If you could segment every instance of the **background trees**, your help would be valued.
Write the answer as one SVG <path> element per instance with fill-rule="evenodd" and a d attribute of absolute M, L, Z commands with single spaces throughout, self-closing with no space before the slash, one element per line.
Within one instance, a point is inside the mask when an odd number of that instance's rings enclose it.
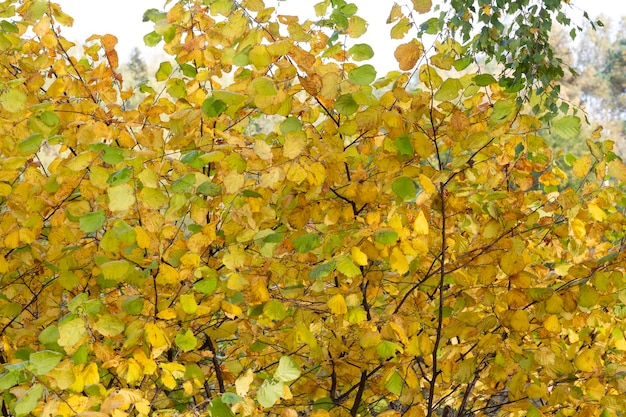
<path fill-rule="evenodd" d="M 92 36 L 80 59 L 66 53 L 71 44 L 60 36 L 56 26 L 72 23 L 56 4 L 40 1 L 4 4 L 0 38 L 2 157 L 0 164 L 0 304 L 3 345 L 1 382 L 3 414 L 56 416 L 91 415 L 401 415 L 412 416 L 497 414 L 618 415 L 624 408 L 624 196 L 619 184 L 626 179 L 626 168 L 610 142 L 588 137 L 591 153 L 567 160 L 581 185 L 570 189 L 543 136 L 550 132 L 566 139 L 578 135 L 581 121 L 577 115 L 549 113 L 552 103 L 526 76 L 501 83 L 490 73 L 458 73 L 468 67 L 474 45 L 443 36 L 428 55 L 416 35 L 417 14 L 431 9 L 429 2 L 413 1 L 410 7 L 393 7 L 389 16 L 391 36 L 406 40 L 394 51 L 400 71 L 383 75 L 364 62 L 376 52 L 357 38 L 367 27 L 355 4 L 339 1 L 318 3 L 315 21 L 276 15 L 259 0 L 239 1 L 174 2 L 167 11 L 148 10 L 145 17 L 156 24 L 145 43 L 162 46 L 174 60 L 161 63 L 137 107 L 123 105 L 135 95 L 120 72 L 113 35 Z M 40 157 L 44 143 L 60 147 L 58 155 L 49 163 Z M 344 35 L 357 40 L 349 49 L 340 39 Z M 414 90 L 406 87 L 413 73 L 419 81 Z M 537 37 L 550 28 L 539 24 Z"/>

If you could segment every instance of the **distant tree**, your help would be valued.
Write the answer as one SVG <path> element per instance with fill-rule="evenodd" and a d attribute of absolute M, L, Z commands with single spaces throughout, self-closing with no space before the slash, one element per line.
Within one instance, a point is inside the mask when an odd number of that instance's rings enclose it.
<path fill-rule="evenodd" d="M 130 109 L 136 108 L 145 96 L 145 92 L 151 90 L 148 72 L 148 67 L 143 58 L 140 49 L 135 46 L 131 51 L 129 62 L 121 66 L 120 71 L 124 81 L 124 86 L 126 89 L 131 88 L 136 92 L 128 98 L 124 100 L 124 107 Z"/>

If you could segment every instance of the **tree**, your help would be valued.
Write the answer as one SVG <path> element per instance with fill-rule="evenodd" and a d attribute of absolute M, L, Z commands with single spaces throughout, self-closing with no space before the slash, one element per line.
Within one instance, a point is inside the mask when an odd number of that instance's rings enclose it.
<path fill-rule="evenodd" d="M 455 75 L 450 71 L 466 65 L 468 47 L 451 38 L 441 39 L 429 56 L 419 38 L 408 39 L 394 51 L 400 70 L 380 77 L 367 61 L 375 53 L 366 43 L 344 48 L 338 33 L 356 39 L 367 29 L 354 4 L 330 0 L 316 5 L 317 21 L 277 15 L 260 0 L 175 2 L 168 11 L 148 10 L 145 16 L 156 28 L 144 38 L 149 46 L 162 43 L 174 60 L 161 63 L 155 77 L 165 91 L 151 90 L 135 110 L 120 104 L 132 97 L 119 71 L 113 35 L 94 36 L 79 60 L 66 53 L 71 45 L 56 28 L 72 22 L 56 4 L 43 1 L 4 4 L 0 44 L 2 155 L 0 174 L 0 307 L 2 412 L 6 415 L 99 415 L 321 416 L 620 415 L 625 408 L 624 212 L 626 168 L 609 141 L 589 140 L 590 153 L 572 161 L 573 173 L 583 181 L 578 189 L 567 188 L 542 135 L 549 130 L 566 138 L 578 134 L 581 120 L 573 114 L 554 114 L 549 124 L 520 107 L 519 95 L 488 73 Z M 395 5 L 390 16 L 394 38 L 417 33 Z M 61 153 L 49 164 L 40 163 L 39 154 L 44 142 L 61 145 Z M 277 119 L 274 130 L 246 129 L 252 117 Z M 413 71 L 421 80 L 416 92 L 405 89 Z M 527 94 L 530 107 L 542 102 L 539 94 Z M 424 11 L 424 2 L 414 2 L 415 11 Z"/>

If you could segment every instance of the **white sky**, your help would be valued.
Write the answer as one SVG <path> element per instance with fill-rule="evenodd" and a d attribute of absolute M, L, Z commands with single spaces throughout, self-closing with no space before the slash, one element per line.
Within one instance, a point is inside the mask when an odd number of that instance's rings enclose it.
<path fill-rule="evenodd" d="M 143 36 L 153 30 L 152 22 L 142 23 L 143 12 L 150 8 L 163 9 L 165 0 L 109 0 L 105 1 L 81 0 L 56 0 L 61 6 L 63 10 L 76 19 L 72 28 L 63 28 L 63 35 L 69 40 L 79 43 L 91 35 L 111 33 L 119 39 L 117 50 L 121 62 L 127 61 L 133 47 L 139 47 L 144 57 L 148 62 L 160 60 L 160 46 L 150 48 L 144 47 Z M 356 41 L 370 44 L 376 54 L 372 63 L 378 70 L 380 75 L 388 70 L 395 69 L 396 63 L 393 53 L 395 43 L 390 43 L 389 32 L 391 25 L 384 24 L 394 2 L 401 4 L 411 4 L 410 0 L 352 0 L 359 8 L 358 15 L 365 19 L 369 25 L 367 33 Z M 600 14 L 608 15 L 617 21 L 622 16 L 626 16 L 626 0 L 571 0 L 575 7 L 588 11 L 589 15 L 594 17 Z M 279 3 L 278 11 L 283 14 L 296 14 L 310 11 L 310 16 L 314 16 L 313 5 L 322 0 L 287 0 Z M 265 0 L 267 6 L 275 0 Z"/>

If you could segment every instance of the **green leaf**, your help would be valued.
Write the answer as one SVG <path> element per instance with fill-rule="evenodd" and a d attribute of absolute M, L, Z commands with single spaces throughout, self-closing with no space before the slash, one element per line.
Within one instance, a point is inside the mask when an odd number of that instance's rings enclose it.
<path fill-rule="evenodd" d="M 201 293 L 208 295 L 213 293 L 217 287 L 217 277 L 211 277 L 209 278 L 203 279 L 195 283 L 193 287 L 196 290 Z"/>
<path fill-rule="evenodd" d="M 300 235 L 296 237 L 291 241 L 295 249 L 300 253 L 305 253 L 311 251 L 319 246 L 321 239 L 318 234 L 312 233 L 305 233 L 307 234 Z"/>
<path fill-rule="evenodd" d="M 395 244 L 398 239 L 398 235 L 395 231 L 391 230 L 379 230 L 374 233 L 374 240 L 379 243 L 384 244 Z"/>
<path fill-rule="evenodd" d="M 52 370 L 62 359 L 64 355 L 60 353 L 53 351 L 47 350 L 36 352 L 30 355 L 29 362 L 27 366 L 27 369 L 37 376 L 41 376 L 46 374 Z"/>
<path fill-rule="evenodd" d="M 197 311 L 198 307 L 197 303 L 193 294 L 182 294 L 179 299 L 180 304 L 183 311 L 187 314 L 193 314 Z"/>
<path fill-rule="evenodd" d="M 369 85 L 375 80 L 376 76 L 376 72 L 375 68 L 371 65 L 367 64 L 356 68 L 348 72 L 348 78 L 354 83 L 358 85 Z"/>
<path fill-rule="evenodd" d="M 417 193 L 417 189 L 415 184 L 410 178 L 406 177 L 398 177 L 392 185 L 392 189 L 395 194 L 401 199 L 406 201 L 415 199 Z"/>
<path fill-rule="evenodd" d="M 101 334 L 106 337 L 113 337 L 118 335 L 124 331 L 125 326 L 123 322 L 116 316 L 112 314 L 104 314 L 99 317 L 94 326 L 94 329 Z"/>
<path fill-rule="evenodd" d="M 153 47 L 159 44 L 159 43 L 162 39 L 162 35 L 159 34 L 154 31 L 145 35 L 143 38 L 145 45 L 149 47 Z"/>
<path fill-rule="evenodd" d="M 59 336 L 59 331 L 57 325 L 50 325 L 38 334 L 38 339 L 44 346 L 49 345 L 56 344 L 58 340 Z"/>
<path fill-rule="evenodd" d="M 596 289 L 589 285 L 585 284 L 580 285 L 578 298 L 577 300 L 579 307 L 590 308 L 596 306 L 599 298 L 599 294 L 597 293 Z"/>
<path fill-rule="evenodd" d="M 263 309 L 263 314 L 267 317 L 272 320 L 281 320 L 287 317 L 289 314 L 287 310 L 283 304 L 279 301 L 275 300 L 270 300 L 264 304 Z"/>
<path fill-rule="evenodd" d="M 103 148 L 102 160 L 108 164 L 114 165 L 118 163 L 123 161 L 124 159 L 123 149 L 111 147 L 107 147 Z"/>
<path fill-rule="evenodd" d="M 376 349 L 379 356 L 383 359 L 387 359 L 392 357 L 396 357 L 397 353 L 402 353 L 403 349 L 400 345 L 390 341 L 383 340 L 377 345 Z"/>
<path fill-rule="evenodd" d="M 243 189 L 242 194 L 244 197 L 255 198 L 262 198 L 263 196 L 263 195 L 253 190 L 244 190 Z"/>
<path fill-rule="evenodd" d="M 180 178 L 173 182 L 171 186 L 171 190 L 175 193 L 182 193 L 182 194 L 190 192 L 195 184 L 196 178 L 194 174 L 189 173 Z"/>
<path fill-rule="evenodd" d="M 36 133 L 31 135 L 27 138 L 19 142 L 17 146 L 20 152 L 21 153 L 26 155 L 34 153 L 38 151 L 42 143 L 43 139 L 43 135 L 39 133 Z"/>
<path fill-rule="evenodd" d="M 173 70 L 173 66 L 172 66 L 171 62 L 166 61 L 162 62 L 161 62 L 155 76 L 157 81 L 163 81 L 167 79 L 171 74 Z"/>
<path fill-rule="evenodd" d="M 308 274 L 309 278 L 316 279 L 325 277 L 331 273 L 335 269 L 336 261 L 331 261 L 326 263 L 321 264 L 313 268 Z"/>
<path fill-rule="evenodd" d="M 348 51 L 348 52 L 353 60 L 358 61 L 366 60 L 370 59 L 374 56 L 374 52 L 370 45 L 366 44 L 354 44 Z"/>
<path fill-rule="evenodd" d="M 7 318 L 13 318 L 18 316 L 22 311 L 22 307 L 21 303 L 14 302 L 10 302 L 0 306 L 0 315 Z"/>
<path fill-rule="evenodd" d="M 572 139 L 580 134 L 581 122 L 580 118 L 576 116 L 566 116 L 554 121 L 552 127 L 552 131 L 557 135 L 565 139 Z"/>
<path fill-rule="evenodd" d="M 299 118 L 293 117 L 287 117 L 280 125 L 280 130 L 283 135 L 287 135 L 288 133 L 293 132 L 302 131 L 303 127 L 302 123 Z"/>
<path fill-rule="evenodd" d="M 181 73 L 182 72 L 184 76 L 186 76 L 190 78 L 195 78 L 197 75 L 197 71 L 195 67 L 189 64 L 180 64 Z"/>
<path fill-rule="evenodd" d="M 95 232 L 101 228 L 107 222 L 106 216 L 106 212 L 103 210 L 101 210 L 96 212 L 84 214 L 79 219 L 79 226 L 82 231 L 86 233 L 91 233 Z"/>
<path fill-rule="evenodd" d="M 263 238 L 263 242 L 268 243 L 281 243 L 284 239 L 284 237 L 282 233 L 271 233 Z"/>
<path fill-rule="evenodd" d="M 197 189 L 198 192 L 209 197 L 216 197 L 222 194 L 222 191 L 220 186 L 212 182 L 208 181 L 202 183 Z"/>
<path fill-rule="evenodd" d="M 130 262 L 124 259 L 118 260 L 106 262 L 99 266 L 103 275 L 104 279 L 119 282 L 125 278 L 134 268 Z"/>
<path fill-rule="evenodd" d="M 27 97 L 26 93 L 22 92 L 21 90 L 15 89 L 11 89 L 0 95 L 0 106 L 5 110 L 10 113 L 15 113 L 26 109 Z"/>
<path fill-rule="evenodd" d="M 361 271 L 359 267 L 355 265 L 350 256 L 345 256 L 338 259 L 336 263 L 336 269 L 348 277 L 353 277 L 361 275 Z"/>
<path fill-rule="evenodd" d="M 414 150 L 412 144 L 408 135 L 404 134 L 395 139 L 394 145 L 398 151 L 401 155 L 410 156 L 414 156 Z"/>
<path fill-rule="evenodd" d="M 472 58 L 470 57 L 465 57 L 455 61 L 454 66 L 455 70 L 460 71 L 461 71 L 468 67 L 472 62 Z"/>
<path fill-rule="evenodd" d="M 38 383 L 34 385 L 15 402 L 13 409 L 15 416 L 18 417 L 24 416 L 30 413 L 37 405 L 40 399 L 43 395 L 44 389 L 43 385 Z"/>
<path fill-rule="evenodd" d="M 301 374 L 296 361 L 292 358 L 288 356 L 282 356 L 279 361 L 278 366 L 274 374 L 274 379 L 283 382 L 289 382 L 297 379 Z"/>
<path fill-rule="evenodd" d="M 198 340 L 190 329 L 189 329 L 183 333 L 178 333 L 175 337 L 175 343 L 179 348 L 185 352 L 188 352 L 193 350 L 196 348 Z"/>
<path fill-rule="evenodd" d="M 490 74 L 481 74 L 474 76 L 473 80 L 475 84 L 482 87 L 497 83 L 497 80 Z"/>
<path fill-rule="evenodd" d="M 234 413 L 231 411 L 230 407 L 223 402 L 221 398 L 218 397 L 211 400 L 210 404 L 207 408 L 209 412 L 211 417 L 234 417 Z"/>
<path fill-rule="evenodd" d="M 231 405 L 237 403 L 242 403 L 246 401 L 240 396 L 234 393 L 230 392 L 224 392 L 221 397 L 222 401 L 226 404 L 230 404 Z"/>
<path fill-rule="evenodd" d="M 126 167 L 109 175 L 107 182 L 109 185 L 114 186 L 126 183 L 130 180 L 132 172 L 130 168 Z"/>
<path fill-rule="evenodd" d="M 352 115 L 357 111 L 358 105 L 351 94 L 344 94 L 337 99 L 335 103 L 335 108 L 339 113 L 347 116 Z"/>
<path fill-rule="evenodd" d="M 221 100 L 217 99 L 213 96 L 205 99 L 202 105 L 202 110 L 205 115 L 209 117 L 216 117 L 226 111 L 228 107 L 226 103 Z"/>
<path fill-rule="evenodd" d="M 123 303 L 122 302 L 122 307 L 125 312 L 130 315 L 138 315 L 142 312 L 144 303 L 142 295 L 134 295 L 125 299 Z"/>
<path fill-rule="evenodd" d="M 275 404 L 281 396 L 283 392 L 284 383 L 279 381 L 272 380 L 266 379 L 261 386 L 258 391 L 256 397 L 257 400 L 262 407 L 269 408 L 275 405 Z"/>
<path fill-rule="evenodd" d="M 457 98 L 459 94 L 463 87 L 461 83 L 458 79 L 450 78 L 444 81 L 441 85 L 439 89 L 434 96 L 435 99 L 441 101 L 448 101 Z"/>
<path fill-rule="evenodd" d="M 385 388 L 390 392 L 396 395 L 400 395 L 402 391 L 404 381 L 398 372 L 394 371 L 389 377 L 385 383 Z"/>
<path fill-rule="evenodd" d="M 277 94 L 277 91 L 273 81 L 267 77 L 257 77 L 251 82 L 251 86 L 256 94 L 263 96 L 273 96 Z"/>
<path fill-rule="evenodd" d="M 3 391 L 7 390 L 18 384 L 20 381 L 20 371 L 14 370 L 10 370 L 12 371 L 4 372 L 0 377 L 0 390 Z"/>
<path fill-rule="evenodd" d="M 490 117 L 492 121 L 496 122 L 501 122 L 509 118 L 514 116 L 516 107 L 515 100 L 499 100 L 495 102 L 493 107 L 493 111 Z"/>
<path fill-rule="evenodd" d="M 19 31 L 18 26 L 13 23 L 6 20 L 2 20 L 0 23 L 0 27 L 4 32 L 9 33 L 18 33 Z"/>
<path fill-rule="evenodd" d="M 167 81 L 167 86 L 166 90 L 168 94 L 175 98 L 182 98 L 186 97 L 187 92 L 186 83 L 181 79 L 171 79 Z M 170 125 L 170 129 L 172 129 L 172 125 Z"/>

